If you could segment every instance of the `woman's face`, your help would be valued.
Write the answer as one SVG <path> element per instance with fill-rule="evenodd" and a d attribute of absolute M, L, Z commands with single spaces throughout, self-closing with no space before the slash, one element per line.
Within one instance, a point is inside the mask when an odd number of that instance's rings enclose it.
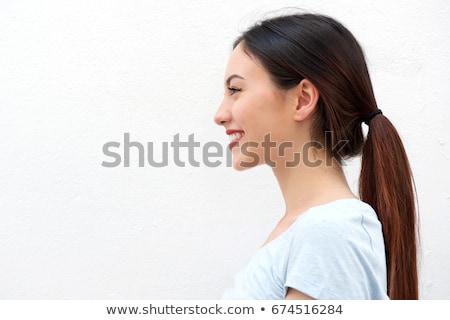
<path fill-rule="evenodd" d="M 233 50 L 227 65 L 224 78 L 225 92 L 223 100 L 216 113 L 214 119 L 217 124 L 224 126 L 230 139 L 229 148 L 233 151 L 233 168 L 241 170 L 264 163 L 274 166 L 279 154 L 279 144 L 285 142 L 293 125 L 292 112 L 295 108 L 296 99 L 291 99 L 288 91 L 278 89 L 273 83 L 269 74 L 256 59 L 244 52 L 241 43 Z"/>

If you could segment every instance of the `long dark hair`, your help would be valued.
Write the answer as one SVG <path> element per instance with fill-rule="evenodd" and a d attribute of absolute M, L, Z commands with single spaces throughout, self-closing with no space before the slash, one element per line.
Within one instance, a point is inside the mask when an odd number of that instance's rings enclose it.
<path fill-rule="evenodd" d="M 416 210 L 414 182 L 408 159 L 398 133 L 392 124 L 382 113 L 370 119 L 368 135 L 365 139 L 361 124 L 370 113 L 378 109 L 362 48 L 349 30 L 340 23 L 330 17 L 314 14 L 294 14 L 265 20 L 260 22 L 248 30 L 236 40 L 234 47 L 241 43 L 248 54 L 258 59 L 270 74 L 275 85 L 282 89 L 292 88 L 305 78 L 309 79 L 317 88 L 320 94 L 314 119 L 312 137 L 328 146 L 333 145 L 331 141 L 325 141 L 331 137 L 336 141 L 349 141 L 343 147 L 329 150 L 337 161 L 362 154 L 362 162 L 359 186 L 361 200 L 371 205 L 375 210 L 382 225 L 386 251 L 388 278 L 388 296 L 392 299 L 418 299 L 418 284 L 416 250 Z M 333 132 L 331 136 L 324 132 Z"/>

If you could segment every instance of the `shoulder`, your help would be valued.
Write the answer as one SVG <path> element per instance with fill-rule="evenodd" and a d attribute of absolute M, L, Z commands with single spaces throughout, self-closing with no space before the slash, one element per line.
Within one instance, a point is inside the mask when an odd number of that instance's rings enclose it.
<path fill-rule="evenodd" d="M 296 221 L 290 245 L 290 252 L 296 255 L 309 254 L 313 255 L 319 252 L 325 252 L 327 254 L 313 259 L 324 259 L 331 263 L 342 262 L 343 257 L 348 261 L 361 258 L 363 256 L 369 259 L 381 259 L 384 255 L 384 241 L 381 224 L 375 212 L 372 207 L 365 203 L 356 199 L 345 199 L 312 208 L 306 212 Z"/>
<path fill-rule="evenodd" d="M 310 237 L 319 236 L 322 238 L 325 233 L 329 237 L 339 237 L 340 240 L 356 235 L 363 236 L 373 232 L 377 233 L 381 231 L 381 225 L 375 212 L 370 205 L 356 199 L 341 199 L 322 205 L 314 207 L 303 213 L 298 219 L 295 224 L 296 231 L 295 234 L 300 237 Z"/>
<path fill-rule="evenodd" d="M 340 199 L 321 205 L 313 207 L 303 213 L 300 217 L 306 220 L 321 220 L 325 219 L 337 222 L 358 217 L 362 215 L 371 215 L 377 217 L 372 207 L 366 203 L 360 200 L 356 199 Z"/>
<path fill-rule="evenodd" d="M 370 206 L 361 201 L 354 199 L 345 199 L 312 208 L 300 216 L 296 222 L 289 250 L 289 254 L 286 287 L 290 287 L 318 299 L 353 299 L 384 298 L 385 279 L 386 275 L 385 270 L 384 241 L 380 224 L 376 214 Z"/>

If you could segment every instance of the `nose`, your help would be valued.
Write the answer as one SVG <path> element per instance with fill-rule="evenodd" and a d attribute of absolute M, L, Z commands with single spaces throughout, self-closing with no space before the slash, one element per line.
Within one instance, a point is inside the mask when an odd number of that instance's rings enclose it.
<path fill-rule="evenodd" d="M 230 122 L 231 118 L 231 113 L 228 107 L 227 108 L 227 104 L 225 101 L 221 101 L 223 102 L 219 105 L 219 107 L 214 116 L 214 120 L 217 125 L 221 125 L 225 126 L 226 124 Z"/>

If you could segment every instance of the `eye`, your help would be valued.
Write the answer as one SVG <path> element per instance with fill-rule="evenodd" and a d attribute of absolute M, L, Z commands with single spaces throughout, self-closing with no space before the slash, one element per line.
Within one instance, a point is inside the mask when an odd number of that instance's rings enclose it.
<path fill-rule="evenodd" d="M 236 93 L 240 92 L 242 89 L 237 88 L 233 87 L 228 87 L 228 90 L 230 95 L 234 95 Z"/>

